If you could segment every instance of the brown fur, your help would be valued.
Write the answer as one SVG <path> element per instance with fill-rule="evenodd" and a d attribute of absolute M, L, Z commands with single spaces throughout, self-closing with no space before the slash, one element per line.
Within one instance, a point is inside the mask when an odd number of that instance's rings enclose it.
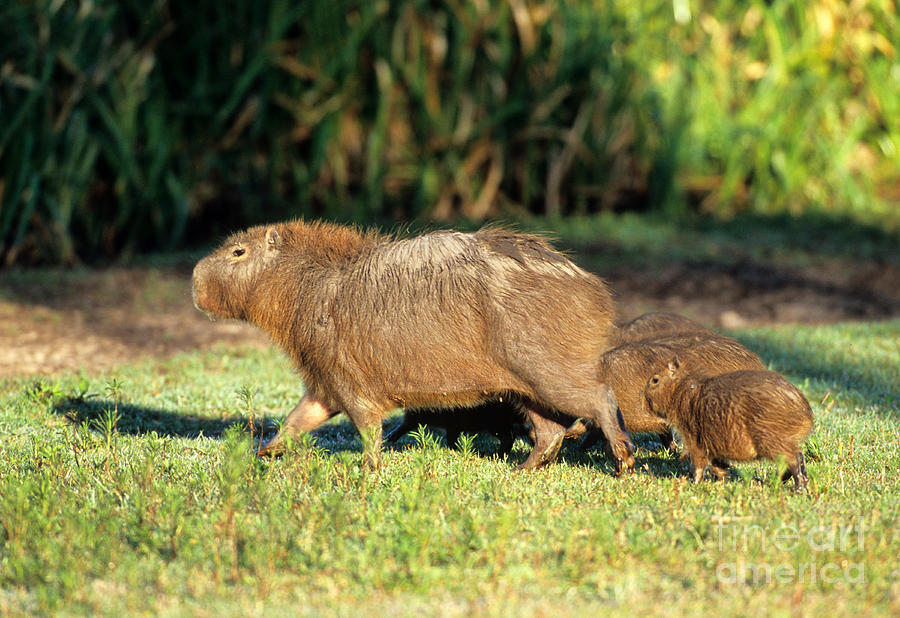
<path fill-rule="evenodd" d="M 711 464 L 714 473 L 721 478 L 727 472 L 728 460 L 751 461 L 760 458 L 774 460 L 783 456 L 789 467 L 783 480 L 793 477 L 797 490 L 805 490 L 807 486 L 804 458 L 799 446 L 812 430 L 813 416 L 808 401 L 796 387 L 775 371 L 742 370 L 709 377 L 698 374 L 694 363 L 679 356 L 670 361 L 665 370 L 653 376 L 648 383 L 645 394 L 648 410 L 669 421 L 681 434 L 693 468 L 694 482 L 702 480 L 706 467 Z"/>
<path fill-rule="evenodd" d="M 648 380 L 665 365 L 676 353 L 697 371 L 705 375 L 714 375 L 744 369 L 765 370 L 765 366 L 756 355 L 731 338 L 704 329 L 698 332 L 671 334 L 654 341 L 646 340 L 622 344 L 602 354 L 599 366 L 599 379 L 610 385 L 617 399 L 628 433 L 656 433 L 662 444 L 671 450 L 675 449 L 674 439 L 666 420 L 652 413 L 646 408 L 644 392 Z M 583 442 L 582 447 L 587 448 L 603 437 L 601 433 L 593 432 Z M 577 437 L 580 428 L 572 426 L 567 437 Z"/>
<path fill-rule="evenodd" d="M 307 385 L 307 393 L 287 418 L 280 433 L 259 452 L 276 455 L 284 450 L 284 438 L 312 428 L 329 416 L 344 411 L 363 435 L 368 464 L 378 466 L 382 415 L 396 407 L 447 408 L 474 405 L 509 394 L 522 402 L 536 435 L 536 446 L 523 467 L 537 467 L 555 459 L 570 417 L 594 419 L 612 441 L 612 450 L 620 467 L 631 467 L 630 441 L 616 418 L 609 387 L 597 381 L 597 359 L 609 347 L 614 307 L 604 281 L 574 265 L 540 237 L 493 228 L 470 234 L 445 231 L 399 240 L 333 224 L 298 221 L 248 229 L 232 236 L 216 251 L 199 262 L 194 270 L 193 289 L 196 307 L 214 316 L 247 320 L 263 328 L 292 358 Z"/>
<path fill-rule="evenodd" d="M 613 339 L 616 345 L 644 340 L 652 340 L 664 335 L 694 333 L 699 334 L 716 335 L 717 333 L 686 317 L 671 312 L 651 312 L 639 316 L 628 322 L 618 324 L 613 333 Z"/>

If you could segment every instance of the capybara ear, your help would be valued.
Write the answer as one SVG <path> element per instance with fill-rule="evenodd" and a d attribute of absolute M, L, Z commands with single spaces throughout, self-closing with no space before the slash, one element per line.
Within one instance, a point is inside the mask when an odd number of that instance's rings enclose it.
<path fill-rule="evenodd" d="M 275 249 L 279 247 L 281 242 L 281 238 L 274 226 L 270 226 L 266 231 L 266 240 L 267 244 L 271 249 Z"/>
<path fill-rule="evenodd" d="M 674 378 L 680 368 L 681 364 L 677 356 L 676 356 L 668 363 L 667 370 L 668 368 L 668 373 L 671 378 Z"/>

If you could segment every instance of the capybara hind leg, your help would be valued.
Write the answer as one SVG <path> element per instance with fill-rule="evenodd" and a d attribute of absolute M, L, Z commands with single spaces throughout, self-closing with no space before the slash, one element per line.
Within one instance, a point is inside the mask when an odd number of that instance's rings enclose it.
<path fill-rule="evenodd" d="M 808 478 L 805 463 L 805 457 L 802 451 L 796 454 L 793 463 L 789 464 L 788 470 L 782 475 L 782 481 L 785 482 L 792 478 L 795 480 L 795 490 L 799 493 L 804 493 L 808 491 Z"/>
<path fill-rule="evenodd" d="M 382 446 L 382 429 L 380 423 L 376 423 L 368 426 L 365 430 L 361 430 L 364 460 L 367 467 L 371 470 L 376 470 L 380 467 L 380 463 Z"/>
<path fill-rule="evenodd" d="M 566 432 L 565 439 L 577 439 L 583 436 L 582 440 L 578 445 L 579 450 L 586 450 L 592 447 L 599 441 L 603 439 L 603 435 L 601 431 L 593 428 L 593 423 L 584 419 L 578 419 L 570 425 Z"/>
<path fill-rule="evenodd" d="M 692 462 L 692 478 L 694 483 L 699 483 L 703 481 L 706 469 L 706 464 L 704 463 Z"/>
<path fill-rule="evenodd" d="M 329 409 L 319 400 L 306 394 L 287 416 L 278 434 L 258 449 L 257 455 L 261 457 L 270 457 L 279 456 L 284 453 L 286 446 L 286 439 L 295 437 L 302 432 L 312 431 L 337 413 Z"/>
<path fill-rule="evenodd" d="M 602 388 L 598 400 L 600 404 L 595 422 L 600 428 L 606 440 L 607 452 L 612 458 L 615 463 L 615 471 L 617 475 L 633 469 L 634 465 L 634 460 L 633 456 L 634 448 L 629 436 L 625 430 L 624 421 L 616 399 L 610 387 L 602 384 Z"/>
<path fill-rule="evenodd" d="M 526 413 L 534 431 L 534 446 L 528 458 L 518 468 L 523 470 L 538 468 L 555 461 L 564 439 L 566 426 L 546 416 L 546 410 L 534 404 L 528 404 L 526 408 Z"/>

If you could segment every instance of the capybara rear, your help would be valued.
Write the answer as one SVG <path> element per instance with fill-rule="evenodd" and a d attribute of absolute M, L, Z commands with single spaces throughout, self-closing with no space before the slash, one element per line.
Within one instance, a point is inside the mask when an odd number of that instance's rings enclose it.
<path fill-rule="evenodd" d="M 782 481 L 793 477 L 796 489 L 806 491 L 808 483 L 804 458 L 800 445 L 810 433 L 813 425 L 813 416 L 808 401 L 798 389 L 778 373 L 770 371 L 742 370 L 709 377 L 698 376 L 692 363 L 678 356 L 672 359 L 664 370 L 649 379 L 645 393 L 648 408 L 655 414 L 665 419 L 679 431 L 692 464 L 693 481 L 701 482 L 708 464 L 720 479 L 727 473 L 728 460 L 747 461 L 784 457 L 789 466 Z"/>
<path fill-rule="evenodd" d="M 657 341 L 637 341 L 620 345 L 602 354 L 599 366 L 599 379 L 611 386 L 620 407 L 626 429 L 630 434 L 647 432 L 657 434 L 662 444 L 671 450 L 675 449 L 674 437 L 666 421 L 648 410 L 645 404 L 644 392 L 648 380 L 657 372 L 676 354 L 690 363 L 695 370 L 706 375 L 714 375 L 744 369 L 765 370 L 765 366 L 759 357 L 733 339 L 710 331 L 671 335 L 662 337 Z M 582 448 L 588 448 L 603 436 L 595 431 L 589 434 L 582 443 Z M 577 425 L 572 425 L 566 437 L 577 437 L 581 430 Z"/>
<path fill-rule="evenodd" d="M 522 468 L 534 468 L 556 459 L 566 427 L 574 416 L 593 420 L 609 439 L 618 470 L 633 467 L 630 439 L 618 422 L 610 388 L 597 380 L 597 360 L 609 348 L 614 309 L 606 284 L 556 251 L 543 238 L 490 227 L 471 234 L 443 230 L 404 240 L 333 224 L 296 221 L 252 228 L 229 237 L 220 248 L 196 264 L 193 276 L 194 305 L 213 316 L 246 320 L 261 327 L 291 356 L 307 386 L 307 392 L 287 418 L 278 435 L 259 450 L 260 455 L 281 454 L 286 438 L 313 429 L 338 412 L 345 412 L 362 435 L 366 462 L 372 467 L 379 465 L 382 415 L 395 408 L 449 408 L 474 405 L 504 396 L 519 399 L 535 432 L 535 446 Z"/>
<path fill-rule="evenodd" d="M 421 425 L 444 429 L 448 446 L 455 449 L 458 445 L 458 439 L 462 433 L 476 434 L 481 433 L 490 433 L 500 441 L 500 452 L 507 455 L 512 449 L 516 435 L 516 429 L 522 426 L 524 417 L 520 407 L 508 399 L 487 402 L 471 408 L 433 409 L 411 409 L 405 411 L 402 420 L 388 431 L 384 436 L 384 442 L 392 442 Z"/>
<path fill-rule="evenodd" d="M 688 318 L 675 313 L 667 312 L 649 312 L 641 315 L 627 322 L 619 324 L 614 329 L 613 339 L 616 345 L 644 340 L 650 340 L 665 335 L 692 333 L 696 334 L 717 335 L 715 332 Z"/>

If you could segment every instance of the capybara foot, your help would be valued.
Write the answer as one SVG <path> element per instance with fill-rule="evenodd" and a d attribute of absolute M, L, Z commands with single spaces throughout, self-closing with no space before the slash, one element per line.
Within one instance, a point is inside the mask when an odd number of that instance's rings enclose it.
<path fill-rule="evenodd" d="M 633 455 L 634 447 L 630 441 L 621 441 L 611 448 L 612 454 L 615 464 L 615 475 L 620 476 L 628 472 L 633 471 L 635 462 Z"/>
<path fill-rule="evenodd" d="M 565 434 L 565 439 L 576 439 L 584 435 L 588 430 L 586 423 L 582 419 L 578 419 L 568 427 Z"/>
<path fill-rule="evenodd" d="M 703 480 L 705 475 L 706 466 L 694 466 L 692 473 L 693 483 L 701 483 Z"/>
<path fill-rule="evenodd" d="M 795 483 L 794 491 L 798 493 L 808 493 L 808 478 L 805 463 L 805 457 L 802 452 L 798 452 L 795 458 L 795 461 L 782 476 L 782 482 L 786 482 L 792 478 L 794 479 Z"/>
<path fill-rule="evenodd" d="M 727 462 L 719 460 L 715 460 L 710 466 L 712 472 L 718 480 L 724 480 L 728 473 L 730 466 Z"/>
<path fill-rule="evenodd" d="M 557 457 L 565 436 L 565 432 L 561 432 L 552 437 L 545 447 L 541 448 L 537 445 L 533 448 L 529 456 L 518 468 L 520 470 L 528 470 L 538 468 L 553 462 Z"/>
<path fill-rule="evenodd" d="M 277 435 L 264 444 L 261 444 L 257 451 L 256 455 L 259 457 L 273 458 L 282 456 L 286 449 L 284 440 L 282 439 L 280 435 Z"/>

